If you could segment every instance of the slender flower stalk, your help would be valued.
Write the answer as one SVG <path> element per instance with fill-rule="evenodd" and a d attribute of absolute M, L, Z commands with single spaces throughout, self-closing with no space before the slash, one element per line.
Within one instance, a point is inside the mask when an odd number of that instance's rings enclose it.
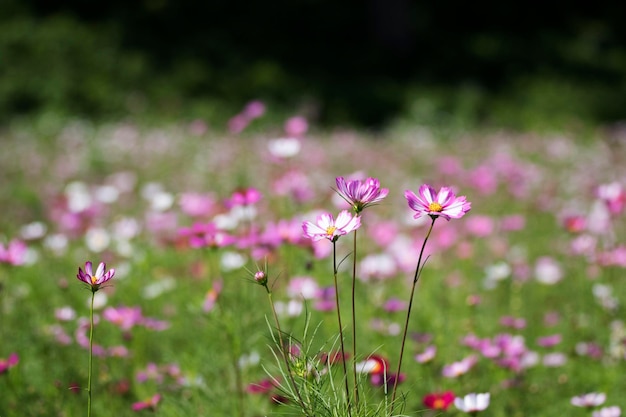
<path fill-rule="evenodd" d="M 381 188 L 379 180 L 371 177 L 364 181 L 356 180 L 350 180 L 346 181 L 344 177 L 336 177 L 337 192 L 345 201 L 349 203 L 357 216 L 367 207 L 383 200 L 388 194 L 389 190 L 385 188 Z M 356 287 L 356 271 L 357 249 L 357 229 L 354 230 L 353 251 L 352 286 L 351 290 L 352 324 L 352 344 L 353 358 L 352 362 L 354 402 L 356 408 L 358 409 L 359 403 L 358 380 L 357 375 L 357 347 L 355 297 Z"/>
<path fill-rule="evenodd" d="M 283 340 L 282 331 L 273 300 L 272 292 L 268 285 L 268 278 L 266 270 L 259 270 L 254 275 L 254 279 L 257 283 L 265 288 L 278 335 L 279 348 L 286 367 L 287 374 L 292 387 L 296 395 L 299 406 L 306 416 L 311 416 L 302 397 L 292 373 L 289 355 L 289 347 L 285 346 Z"/>
<path fill-rule="evenodd" d="M 87 416 L 90 417 L 91 416 L 92 402 L 92 382 L 93 354 L 93 343 L 94 321 L 94 305 L 95 291 L 92 291 L 90 306 L 90 322 L 89 345 L 89 349 L 88 372 L 88 384 L 87 388 L 88 398 L 88 409 Z"/>
<path fill-rule="evenodd" d="M 422 260 L 426 244 L 430 236 L 437 218 L 442 217 L 449 221 L 452 218 L 462 218 L 471 208 L 471 203 L 466 201 L 466 196 L 461 196 L 457 197 L 449 187 L 442 187 L 438 193 L 430 186 L 425 184 L 420 187 L 418 192 L 419 196 L 409 190 L 405 191 L 405 197 L 410 208 L 416 212 L 413 218 L 417 219 L 425 215 L 431 217 L 431 223 L 420 250 L 412 285 L 402 339 L 397 371 L 396 375 L 400 375 L 401 368 L 408 328 L 415 290 L 423 267 Z M 390 416 L 393 414 L 399 377 L 394 382 L 390 407 Z"/>
<path fill-rule="evenodd" d="M 356 341 L 357 337 L 356 332 L 356 310 L 355 306 L 356 272 L 357 239 L 357 230 L 354 230 L 353 251 L 352 285 L 351 292 L 351 301 L 352 323 L 352 344 L 353 358 L 352 363 L 353 381 L 354 403 L 358 412 L 359 402 L 358 380 L 357 375 L 357 354 Z"/>
<path fill-rule="evenodd" d="M 413 302 L 414 294 L 417 282 L 418 282 L 421 270 L 423 254 L 428 240 L 431 233 L 437 217 L 433 216 L 430 226 L 422 245 L 419 256 L 412 285 L 403 333 L 398 364 L 396 375 L 400 375 L 403 355 L 407 336 L 410 316 Z M 396 378 L 394 382 L 392 393 L 392 397 L 390 405 L 390 417 L 393 412 L 397 390 L 397 386 L 399 378 Z"/>
<path fill-rule="evenodd" d="M 341 354 L 343 358 L 346 358 L 345 354 L 344 341 L 342 320 L 341 319 L 339 294 L 337 276 L 336 249 L 336 240 L 333 240 L 333 263 L 335 296 L 339 333 Z M 351 415 L 351 405 L 348 381 L 348 375 L 346 361 L 344 360 L 342 362 L 343 367 L 345 388 L 346 392 L 346 396 L 348 403 L 348 415 L 352 416 Z"/>
<path fill-rule="evenodd" d="M 93 272 L 92 263 L 88 260 L 85 264 L 85 268 L 84 272 L 79 266 L 77 277 L 77 279 L 87 284 L 89 289 L 91 290 L 90 315 L 89 355 L 88 368 L 88 384 L 87 388 L 88 398 L 88 407 L 87 416 L 90 417 L 92 408 L 92 390 L 93 346 L 94 320 L 94 302 L 95 294 L 101 287 L 104 284 L 112 278 L 115 273 L 115 269 L 106 270 L 106 265 L 104 262 L 100 262 L 95 273 Z"/>
<path fill-rule="evenodd" d="M 341 352 L 342 357 L 346 358 L 344 344 L 343 327 L 341 317 L 337 276 L 338 272 L 336 257 L 336 242 L 340 237 L 358 229 L 361 224 L 361 218 L 357 215 L 353 216 L 346 210 L 342 210 L 335 220 L 330 213 L 325 213 L 318 216 L 315 224 L 311 222 L 304 222 L 302 226 L 305 236 L 315 241 L 326 238 L 333 243 L 333 270 L 336 306 L 338 322 Z M 344 378 L 348 407 L 348 414 L 351 415 L 352 405 L 350 399 L 347 366 L 344 360 L 343 363 Z M 356 372 L 354 373 L 355 393 L 355 401 L 358 394 L 356 386 L 357 382 Z M 353 329 L 354 327 L 354 301 L 353 303 Z M 354 296 L 354 279 L 353 281 L 353 298 Z M 355 371 L 357 365 L 353 365 Z M 353 338 L 353 348 L 355 342 Z"/>

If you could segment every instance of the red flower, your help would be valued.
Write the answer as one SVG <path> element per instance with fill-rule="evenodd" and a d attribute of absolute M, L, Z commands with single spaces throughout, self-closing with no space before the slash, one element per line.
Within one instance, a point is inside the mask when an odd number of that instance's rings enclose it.
<path fill-rule="evenodd" d="M 446 410 L 453 402 L 455 398 L 454 394 L 450 390 L 442 393 L 431 393 L 426 395 L 423 399 L 423 404 L 430 409 L 437 410 Z"/>

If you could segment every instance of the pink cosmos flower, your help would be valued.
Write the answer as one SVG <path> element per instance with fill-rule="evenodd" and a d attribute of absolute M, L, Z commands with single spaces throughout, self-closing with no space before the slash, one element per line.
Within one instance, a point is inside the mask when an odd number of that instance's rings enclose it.
<path fill-rule="evenodd" d="M 330 213 L 325 213 L 318 216 L 316 220 L 316 224 L 307 221 L 303 222 L 302 226 L 305 236 L 315 241 L 326 239 L 330 240 L 332 242 L 336 241 L 340 236 L 345 235 L 360 227 L 360 217 L 356 216 L 353 217 L 347 210 L 343 210 L 338 214 L 336 221 Z"/>
<path fill-rule="evenodd" d="M 5 263 L 16 266 L 21 265 L 25 262 L 26 258 L 27 247 L 25 243 L 20 240 L 15 239 L 10 241 L 6 248 L 1 242 L 0 245 L 0 264 Z"/>
<path fill-rule="evenodd" d="M 364 181 L 356 180 L 351 180 L 347 181 L 342 177 L 337 177 L 336 179 L 337 191 L 341 197 L 345 199 L 352 207 L 357 214 L 359 213 L 368 206 L 379 202 L 388 195 L 389 190 L 385 188 L 380 188 L 380 184 L 379 180 L 371 177 Z"/>
<path fill-rule="evenodd" d="M 85 272 L 79 266 L 77 277 L 80 281 L 84 282 L 89 285 L 90 289 L 94 292 L 98 291 L 102 285 L 112 278 L 114 277 L 115 271 L 113 268 L 107 271 L 106 269 L 106 265 L 104 262 L 100 262 L 96 271 L 94 275 L 91 261 L 87 261 L 85 264 Z"/>
<path fill-rule="evenodd" d="M 15 367 L 19 362 L 19 356 L 15 353 L 11 353 L 7 359 L 0 359 L 0 374 L 2 374 L 6 372 L 11 368 Z"/>
<path fill-rule="evenodd" d="M 146 409 L 152 410 L 152 411 L 156 410 L 156 408 L 161 399 L 161 395 L 159 394 L 155 394 L 155 395 L 148 399 L 143 401 L 137 402 L 135 402 L 132 406 L 132 410 L 135 411 L 140 411 Z"/>
<path fill-rule="evenodd" d="M 452 218 L 460 218 L 471 209 L 471 203 L 466 201 L 466 197 L 462 196 L 456 197 L 449 187 L 442 187 L 438 193 L 431 186 L 424 184 L 418 189 L 419 196 L 407 189 L 404 195 L 408 202 L 409 207 L 417 213 L 413 217 L 417 219 L 425 215 L 429 215 L 433 218 L 441 216 L 449 221 Z"/>

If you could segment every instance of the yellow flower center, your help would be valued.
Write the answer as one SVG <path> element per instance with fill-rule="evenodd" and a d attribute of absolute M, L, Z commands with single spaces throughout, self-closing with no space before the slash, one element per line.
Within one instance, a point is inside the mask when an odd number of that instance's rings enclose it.
<path fill-rule="evenodd" d="M 434 400 L 433 404 L 433 408 L 439 410 L 444 408 L 445 407 L 445 403 L 443 399 L 439 398 L 438 398 Z"/>
<path fill-rule="evenodd" d="M 326 230 L 327 235 L 329 236 L 333 236 L 334 233 L 337 228 L 334 226 L 329 226 Z"/>
<path fill-rule="evenodd" d="M 96 284 L 98 278 L 95 276 L 91 276 L 91 280 L 93 286 L 94 285 Z"/>
<path fill-rule="evenodd" d="M 433 202 L 429 204 L 429 211 L 434 212 L 441 212 L 443 211 L 443 207 L 437 202 Z"/>

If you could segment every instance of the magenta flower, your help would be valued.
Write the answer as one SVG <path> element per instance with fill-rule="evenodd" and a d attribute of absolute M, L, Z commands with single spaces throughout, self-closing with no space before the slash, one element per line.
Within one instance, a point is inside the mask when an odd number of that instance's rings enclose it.
<path fill-rule="evenodd" d="M 7 359 L 1 359 L 0 357 L 0 374 L 2 374 L 6 372 L 11 368 L 12 368 L 18 364 L 19 360 L 19 356 L 15 353 L 11 353 Z"/>
<path fill-rule="evenodd" d="M 336 221 L 330 213 L 325 213 L 318 216 L 316 220 L 316 224 L 307 221 L 303 222 L 302 226 L 305 236 L 315 241 L 327 239 L 334 243 L 340 236 L 345 235 L 360 227 L 360 217 L 356 216 L 353 217 L 347 210 L 343 210 L 338 214 Z"/>
<path fill-rule="evenodd" d="M 424 406 L 432 410 L 446 410 L 454 402 L 455 396 L 452 391 L 447 391 L 445 392 L 440 392 L 430 393 L 424 396 L 423 401 Z"/>
<path fill-rule="evenodd" d="M 114 269 L 106 270 L 106 265 L 104 262 L 100 262 L 96 271 L 94 275 L 91 261 L 87 261 L 85 264 L 85 272 L 79 266 L 77 277 L 79 280 L 89 285 L 90 289 L 94 292 L 98 291 L 100 287 L 114 276 L 115 271 Z"/>
<path fill-rule="evenodd" d="M 132 404 L 132 410 L 135 411 L 140 411 L 146 409 L 152 410 L 152 411 L 156 410 L 156 408 L 161 399 L 161 395 L 159 394 L 155 394 L 155 395 L 148 399 Z"/>
<path fill-rule="evenodd" d="M 424 215 L 428 215 L 434 218 L 441 216 L 449 221 L 452 218 L 460 218 L 471 209 L 471 203 L 466 201 L 466 197 L 462 196 L 456 197 L 449 187 L 442 187 L 438 193 L 431 186 L 424 184 L 418 189 L 419 196 L 407 189 L 404 195 L 408 202 L 409 207 L 417 213 L 413 216 L 416 220 Z"/>
<path fill-rule="evenodd" d="M 385 188 L 380 188 L 380 184 L 379 180 L 371 177 L 364 181 L 356 180 L 351 180 L 347 181 L 342 177 L 337 177 L 336 179 L 337 191 L 340 196 L 349 203 L 357 214 L 367 207 L 380 201 L 388 195 L 389 190 Z"/>

